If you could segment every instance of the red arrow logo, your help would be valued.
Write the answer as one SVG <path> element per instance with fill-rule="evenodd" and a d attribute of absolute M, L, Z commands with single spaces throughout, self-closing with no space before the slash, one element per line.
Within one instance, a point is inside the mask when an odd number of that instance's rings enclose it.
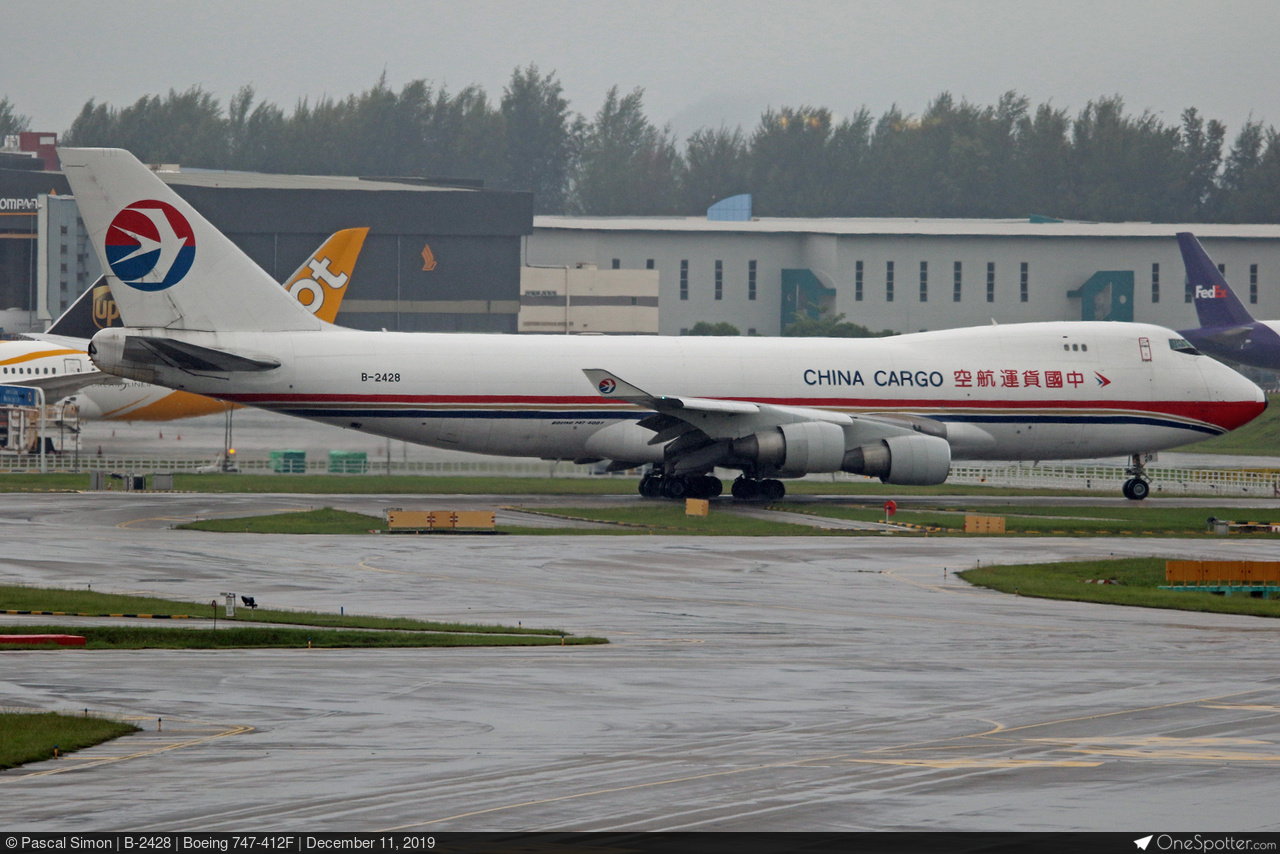
<path fill-rule="evenodd" d="M 1098 381 L 1099 387 L 1104 387 L 1110 384 L 1111 381 L 1095 370 L 1095 375 Z"/>

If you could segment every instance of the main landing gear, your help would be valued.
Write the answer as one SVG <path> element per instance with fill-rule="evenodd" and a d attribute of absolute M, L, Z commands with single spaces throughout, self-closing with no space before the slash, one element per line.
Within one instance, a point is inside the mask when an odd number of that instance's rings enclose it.
<path fill-rule="evenodd" d="M 1150 486 L 1140 454 L 1134 454 L 1131 459 L 1131 463 L 1126 469 L 1126 474 L 1132 476 L 1123 484 L 1122 491 L 1123 495 L 1128 499 L 1137 501 L 1145 499 L 1150 494 Z"/>
<path fill-rule="evenodd" d="M 640 495 L 647 498 L 662 498 L 678 500 L 689 498 L 708 499 L 720 496 L 723 490 L 722 481 L 711 475 L 669 475 L 653 472 L 643 475 L 638 490 Z M 737 478 L 732 484 L 731 493 L 735 499 L 743 501 L 777 501 L 786 496 L 785 486 L 781 480 L 750 478 L 744 475 Z"/>
<path fill-rule="evenodd" d="M 710 475 L 677 475 L 667 476 L 657 473 L 650 473 L 643 476 L 639 485 L 639 494 L 644 497 L 682 500 L 686 498 L 708 499 L 717 497 L 723 492 L 723 485 L 719 479 Z"/>
<path fill-rule="evenodd" d="M 776 501 L 780 500 L 785 496 L 786 490 L 782 481 L 774 479 L 761 479 L 749 478 L 745 474 L 734 481 L 731 490 L 732 495 L 736 499 L 747 501 L 753 500 Z"/>

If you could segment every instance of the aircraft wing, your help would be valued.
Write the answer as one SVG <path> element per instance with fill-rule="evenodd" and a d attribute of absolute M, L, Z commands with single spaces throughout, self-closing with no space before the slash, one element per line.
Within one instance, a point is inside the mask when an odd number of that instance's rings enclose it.
<path fill-rule="evenodd" d="M 825 410 L 742 401 L 652 394 L 603 369 L 584 369 L 584 373 L 602 397 L 624 401 L 654 412 L 638 420 L 637 426 L 653 432 L 648 445 L 665 445 L 663 457 L 674 474 L 705 471 L 710 467 L 739 460 L 743 455 L 759 457 L 760 437 L 781 431 L 803 441 L 808 437 L 823 436 L 824 453 L 836 453 L 833 462 L 838 468 L 844 451 L 890 440 L 900 440 L 948 443 L 948 426 L 925 417 L 884 413 L 853 416 Z M 633 464 L 617 456 L 616 465 L 629 467 Z"/>
<path fill-rule="evenodd" d="M 656 432 L 649 444 L 659 444 L 698 430 L 710 440 L 737 439 L 770 427 L 806 421 L 823 421 L 843 426 L 853 424 L 854 419 L 845 414 L 798 407 L 788 407 L 742 401 L 681 396 L 656 395 L 642 390 L 604 369 L 584 369 L 584 373 L 603 397 L 621 400 L 649 409 L 655 410 L 657 414 L 642 419 L 638 424 Z"/>

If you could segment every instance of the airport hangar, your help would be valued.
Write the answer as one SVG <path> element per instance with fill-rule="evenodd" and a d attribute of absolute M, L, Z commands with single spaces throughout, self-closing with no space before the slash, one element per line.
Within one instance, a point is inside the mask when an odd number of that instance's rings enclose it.
<path fill-rule="evenodd" d="M 1280 225 L 1253 225 L 1065 222 L 1037 216 L 1025 219 L 757 218 L 729 221 L 700 217 L 536 217 L 525 247 L 526 265 L 658 271 L 659 333 L 678 336 L 699 321 L 731 323 L 743 334 L 777 335 L 796 311 L 815 317 L 827 309 L 875 331 L 909 332 L 985 324 L 1054 320 L 1111 320 L 1151 322 L 1175 329 L 1198 326 L 1175 233 L 1195 232 L 1248 309 L 1259 318 L 1280 318 Z"/>

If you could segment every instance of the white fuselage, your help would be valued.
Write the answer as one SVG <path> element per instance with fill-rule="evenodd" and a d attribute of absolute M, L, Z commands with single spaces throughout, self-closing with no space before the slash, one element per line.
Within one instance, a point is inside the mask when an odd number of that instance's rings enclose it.
<path fill-rule="evenodd" d="M 1159 450 L 1207 438 L 1244 424 L 1265 409 L 1265 398 L 1256 385 L 1212 359 L 1171 349 L 1172 331 L 1144 324 L 1057 322 L 957 329 L 880 339 L 546 336 L 366 332 L 332 328 L 321 331 L 171 333 L 164 330 L 106 330 L 94 339 L 98 363 L 107 370 L 181 389 L 409 442 L 481 453 L 561 459 L 594 458 L 635 459 L 635 434 L 645 409 L 601 394 L 583 374 L 584 369 L 604 369 L 655 395 L 724 399 L 862 415 L 921 416 L 946 424 L 953 458 L 1027 460 L 1097 457 Z M 272 370 L 201 376 L 166 367 L 130 372 L 121 359 L 125 334 L 180 335 L 183 341 L 281 362 Z M 661 458 L 661 447 L 650 450 L 649 462 Z"/>

